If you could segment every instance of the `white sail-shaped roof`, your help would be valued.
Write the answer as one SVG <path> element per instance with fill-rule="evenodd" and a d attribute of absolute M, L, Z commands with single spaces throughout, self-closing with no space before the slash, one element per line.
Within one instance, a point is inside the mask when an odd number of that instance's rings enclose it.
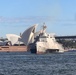
<path fill-rule="evenodd" d="M 25 45 L 29 45 L 27 44 L 32 43 L 34 35 L 36 28 L 37 25 L 33 25 L 35 26 L 32 26 L 26 30 L 25 30 L 21 36 L 21 38 Z"/>
<path fill-rule="evenodd" d="M 41 34 L 41 29 L 40 31 L 37 31 L 34 35 L 34 37 L 39 36 L 40 32 Z"/>
<path fill-rule="evenodd" d="M 18 39 L 22 37 L 19 36 L 14 34 L 6 34 L 7 39 L 12 42 L 10 43 L 13 45 L 17 42 L 20 40 Z"/>

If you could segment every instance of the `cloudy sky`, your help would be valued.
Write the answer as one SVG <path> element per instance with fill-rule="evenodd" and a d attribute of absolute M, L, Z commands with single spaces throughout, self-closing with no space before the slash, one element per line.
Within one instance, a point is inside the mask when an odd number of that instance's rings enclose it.
<path fill-rule="evenodd" d="M 39 24 L 39 29 L 41 29 L 42 24 L 43 26 L 44 21 L 47 26 L 47 32 L 52 33 L 50 32 L 55 33 L 57 34 L 55 35 L 76 35 L 76 0 L 0 0 L 0 37 L 6 37 L 6 34 L 15 34 L 19 35 L 21 33 L 29 27 L 33 25 L 34 24 Z"/>

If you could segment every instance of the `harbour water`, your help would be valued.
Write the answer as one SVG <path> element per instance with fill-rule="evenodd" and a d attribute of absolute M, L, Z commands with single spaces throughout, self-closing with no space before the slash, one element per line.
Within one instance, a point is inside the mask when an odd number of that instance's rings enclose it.
<path fill-rule="evenodd" d="M 23 53 L 0 53 L 0 75 L 76 75 L 76 51 L 69 51 L 71 52 L 59 53 L 44 54 L 42 55 L 33 54 Z"/>

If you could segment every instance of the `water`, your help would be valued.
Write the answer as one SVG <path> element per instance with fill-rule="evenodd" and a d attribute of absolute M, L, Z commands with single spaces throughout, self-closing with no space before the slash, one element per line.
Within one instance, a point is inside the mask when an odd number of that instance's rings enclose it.
<path fill-rule="evenodd" d="M 63 53 L 54 53 L 48 54 L 38 55 L 34 54 L 20 53 L 0 53 L 0 75 L 76 75 L 76 52 L 67 52 Z"/>

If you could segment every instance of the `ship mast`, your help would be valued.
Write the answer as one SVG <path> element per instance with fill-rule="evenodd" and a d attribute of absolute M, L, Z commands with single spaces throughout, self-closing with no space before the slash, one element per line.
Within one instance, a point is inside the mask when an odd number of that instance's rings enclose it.
<path fill-rule="evenodd" d="M 47 27 L 44 22 L 42 28 L 43 28 L 42 31 L 42 33 L 45 33 Z"/>

